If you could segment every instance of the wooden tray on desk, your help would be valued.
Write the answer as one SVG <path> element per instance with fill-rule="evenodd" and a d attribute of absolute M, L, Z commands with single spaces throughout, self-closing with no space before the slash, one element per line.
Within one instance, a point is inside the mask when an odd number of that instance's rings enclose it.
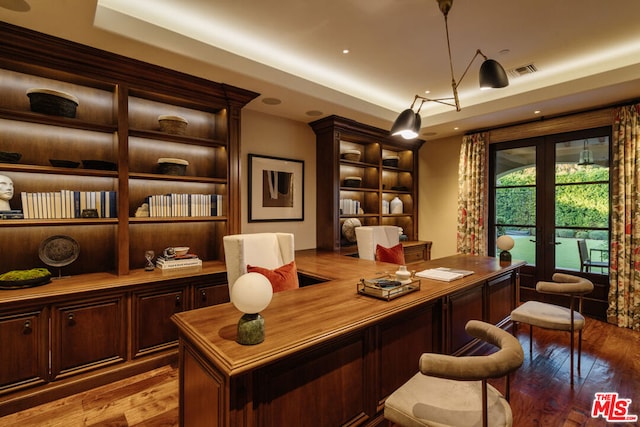
<path fill-rule="evenodd" d="M 389 287 L 378 286 L 377 281 L 381 280 L 393 280 L 388 277 L 385 276 L 369 280 L 365 279 L 362 279 L 357 283 L 357 293 L 388 301 L 392 300 L 412 292 L 419 290 L 421 283 L 419 279 L 417 280 L 413 279 L 411 282 Z"/>

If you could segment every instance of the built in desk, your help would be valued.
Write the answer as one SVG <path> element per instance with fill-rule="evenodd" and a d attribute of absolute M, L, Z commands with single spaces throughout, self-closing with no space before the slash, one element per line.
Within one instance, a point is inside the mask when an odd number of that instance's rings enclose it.
<path fill-rule="evenodd" d="M 311 250 L 295 253 L 299 271 L 314 277 L 330 279 L 325 282 L 275 294 L 270 305 L 261 313 L 265 319 L 266 337 L 264 342 L 255 346 L 242 346 L 235 342 L 237 321 L 242 314 L 230 303 L 179 313 L 172 317 L 180 332 L 180 420 L 182 426 L 313 426 L 374 425 L 380 422 L 385 398 L 417 371 L 420 353 L 433 351 L 453 354 L 472 353 L 476 343 L 463 331 L 466 321 L 479 318 L 506 328 L 511 310 L 515 307 L 519 262 L 501 266 L 496 258 L 460 255 L 428 261 L 412 266 L 416 270 L 437 267 L 449 267 L 475 271 L 473 275 L 451 282 L 421 279 L 421 290 L 390 301 L 381 300 L 357 294 L 357 281 L 363 277 L 375 277 L 395 270 L 397 266 L 330 253 Z"/>

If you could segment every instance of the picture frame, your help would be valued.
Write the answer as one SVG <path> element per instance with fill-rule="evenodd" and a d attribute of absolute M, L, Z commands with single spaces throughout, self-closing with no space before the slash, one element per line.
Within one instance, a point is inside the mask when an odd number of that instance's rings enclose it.
<path fill-rule="evenodd" d="M 304 221 L 304 160 L 299 160 L 253 154 L 248 154 L 248 222 Z"/>

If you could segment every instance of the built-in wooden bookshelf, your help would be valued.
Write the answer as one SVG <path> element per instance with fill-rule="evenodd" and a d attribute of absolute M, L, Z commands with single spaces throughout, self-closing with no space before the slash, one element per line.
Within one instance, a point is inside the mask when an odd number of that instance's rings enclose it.
<path fill-rule="evenodd" d="M 347 242 L 342 234 L 342 225 L 348 218 L 356 218 L 363 225 L 398 225 L 412 242 L 418 239 L 417 217 L 418 207 L 418 150 L 424 141 L 419 139 L 410 141 L 390 136 L 388 131 L 336 116 L 330 116 L 310 123 L 317 137 L 316 143 L 317 179 L 317 244 L 319 248 L 344 251 L 345 246 L 354 246 L 353 242 Z M 383 210 L 383 202 L 391 202 L 397 196 L 403 203 L 402 213 L 393 213 Z M 340 211 L 340 201 L 345 199 L 357 201 L 361 211 Z M 351 151 L 360 151 L 360 157 L 356 160 L 350 159 L 344 154 Z M 349 181 L 351 177 L 360 178 L 359 186 L 351 186 Z M 391 164 L 387 161 L 391 157 L 397 157 L 396 162 Z"/>

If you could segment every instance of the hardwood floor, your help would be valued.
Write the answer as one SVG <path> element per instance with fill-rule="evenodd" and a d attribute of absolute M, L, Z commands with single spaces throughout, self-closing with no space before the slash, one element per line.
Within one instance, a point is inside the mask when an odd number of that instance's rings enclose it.
<path fill-rule="evenodd" d="M 553 427 L 640 426 L 640 423 L 608 423 L 602 418 L 592 419 L 590 414 L 595 392 L 617 392 L 620 398 L 632 399 L 629 414 L 640 415 L 640 333 L 620 328 L 588 318 L 584 333 L 581 373 L 576 375 L 573 390 L 569 384 L 569 334 L 535 328 L 533 353 L 530 359 L 528 352 L 528 326 L 524 325 L 519 328 L 518 337 L 525 351 L 525 362 L 512 378 L 511 401 L 515 427 Z M 111 426 L 115 427 L 176 426 L 178 418 L 178 374 L 175 366 L 166 366 L 134 377 L 0 418 L 0 426 L 41 427 Z M 504 381 L 494 383 L 499 389 L 504 390 Z"/>

